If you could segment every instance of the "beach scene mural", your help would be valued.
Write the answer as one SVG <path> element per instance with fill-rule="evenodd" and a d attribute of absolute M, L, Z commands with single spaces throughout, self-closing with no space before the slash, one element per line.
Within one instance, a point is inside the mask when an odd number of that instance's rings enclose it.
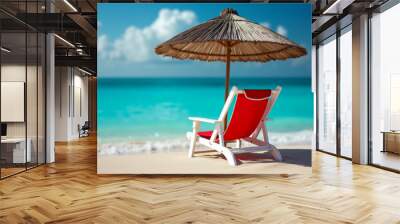
<path fill-rule="evenodd" d="M 311 78 L 311 10 L 310 5 L 268 4 L 224 4 L 112 4 L 100 3 L 98 10 L 98 173 L 107 174 L 286 174 L 311 172 L 311 150 L 313 127 L 313 98 Z M 232 96 L 232 102 L 227 106 L 226 117 L 221 117 L 224 106 L 229 100 L 229 92 Z M 197 121 L 197 118 L 215 119 Z M 277 89 L 281 90 L 274 99 Z M 218 24 L 225 22 L 227 27 Z M 229 63 L 226 59 L 229 51 Z"/>

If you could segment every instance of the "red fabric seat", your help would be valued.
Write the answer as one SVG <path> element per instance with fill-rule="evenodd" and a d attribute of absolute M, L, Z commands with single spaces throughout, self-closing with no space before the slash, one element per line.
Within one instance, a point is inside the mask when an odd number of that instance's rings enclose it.
<path fill-rule="evenodd" d="M 203 132 L 198 132 L 197 135 L 204 138 L 209 139 L 211 138 L 213 131 L 201 131 Z"/>
<path fill-rule="evenodd" d="M 265 111 L 267 108 L 269 98 L 271 95 L 271 90 L 245 90 L 244 93 L 238 94 L 232 115 L 228 126 L 224 132 L 224 141 L 231 141 L 248 137 L 255 131 L 259 124 L 264 118 Z M 208 139 L 210 139 L 213 131 L 203 131 L 196 134 L 199 136 Z"/>

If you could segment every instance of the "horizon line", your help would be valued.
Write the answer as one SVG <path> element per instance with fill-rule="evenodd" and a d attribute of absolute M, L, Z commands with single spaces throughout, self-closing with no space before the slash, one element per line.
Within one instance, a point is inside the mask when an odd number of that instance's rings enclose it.
<path fill-rule="evenodd" d="M 225 77 L 221 76 L 222 77 L 214 76 L 101 76 L 101 75 L 96 78 L 221 78 L 225 79 Z M 267 76 L 238 76 L 234 77 L 230 77 L 230 79 L 241 78 L 266 78 L 266 79 L 270 78 L 274 79 L 278 78 L 289 79 L 310 79 L 313 77 L 301 76 L 273 76 L 275 77 Z"/>

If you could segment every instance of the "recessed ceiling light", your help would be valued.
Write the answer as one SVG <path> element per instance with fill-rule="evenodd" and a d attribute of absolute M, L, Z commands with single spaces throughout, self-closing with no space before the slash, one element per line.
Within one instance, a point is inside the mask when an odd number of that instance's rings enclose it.
<path fill-rule="evenodd" d="M 62 37 L 56 34 L 53 35 L 68 45 L 73 48 L 75 48 L 75 44 L 74 46 L 73 44 Z"/>
<path fill-rule="evenodd" d="M 9 53 L 12 51 L 4 47 L 1 47 L 1 49 L 0 47 L 1 51 L 8 53 Z"/>
<path fill-rule="evenodd" d="M 68 5 L 74 12 L 78 12 L 78 11 L 68 0 L 64 0 L 64 3 Z"/>
<path fill-rule="evenodd" d="M 85 70 L 78 67 L 78 71 L 79 70 L 84 73 L 90 76 L 92 76 L 92 73 L 89 72 Z"/>
<path fill-rule="evenodd" d="M 353 3 L 356 0 L 336 0 L 325 10 L 324 11 L 322 14 L 327 15 L 332 14 L 336 14 L 336 15 L 344 13 L 343 12 L 343 10 Z"/>

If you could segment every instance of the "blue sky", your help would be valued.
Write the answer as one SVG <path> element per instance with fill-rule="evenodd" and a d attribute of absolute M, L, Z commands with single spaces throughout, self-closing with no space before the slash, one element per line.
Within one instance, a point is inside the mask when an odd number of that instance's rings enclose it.
<path fill-rule="evenodd" d="M 240 16 L 266 26 L 273 30 L 286 36 L 293 41 L 307 49 L 308 54 L 300 58 L 263 63 L 251 62 L 236 62 L 231 64 L 231 77 L 311 77 L 311 6 L 307 4 L 250 4 L 246 3 L 228 4 L 175 4 L 171 3 L 165 4 L 152 3 L 146 4 L 111 4 L 103 3 L 98 5 L 98 69 L 99 77 L 224 77 L 225 71 L 225 62 L 207 62 L 172 59 L 156 55 L 154 49 L 157 45 L 169 39 L 179 33 L 198 24 L 218 16 L 224 8 L 233 8 L 237 10 Z"/>

